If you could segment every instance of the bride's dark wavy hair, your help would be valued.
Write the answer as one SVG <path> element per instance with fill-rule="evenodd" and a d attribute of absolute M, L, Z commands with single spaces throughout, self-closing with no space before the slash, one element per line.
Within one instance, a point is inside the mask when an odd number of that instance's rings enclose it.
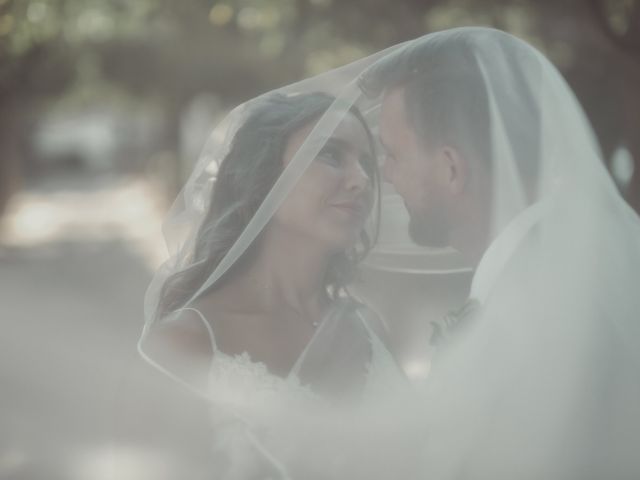
<path fill-rule="evenodd" d="M 278 93 L 268 94 L 258 99 L 250 107 L 250 112 L 246 120 L 235 133 L 228 152 L 220 164 L 208 210 L 198 230 L 192 252 L 186 267 L 168 277 L 161 288 L 159 304 L 154 317 L 158 319 L 185 306 L 222 260 L 245 228 L 283 171 L 283 155 L 291 135 L 325 113 L 336 99 L 329 95 L 319 92 L 288 96 Z M 364 258 L 375 242 L 378 233 L 380 184 L 373 137 L 360 111 L 353 105 L 349 111 L 363 125 L 371 152 L 372 164 L 363 166 L 372 182 L 376 196 L 373 233 L 371 237 L 363 228 L 359 241 L 354 247 L 331 258 L 325 278 L 325 287 L 330 297 L 334 299 L 346 291 L 346 286 L 355 276 L 359 262 Z M 201 293 L 200 297 L 214 290 L 249 265 L 262 235 L 258 235 L 241 257 L 220 279 Z"/>

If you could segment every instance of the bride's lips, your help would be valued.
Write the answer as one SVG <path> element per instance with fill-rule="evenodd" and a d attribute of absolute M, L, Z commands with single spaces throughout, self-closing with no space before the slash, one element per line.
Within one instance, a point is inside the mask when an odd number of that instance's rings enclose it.
<path fill-rule="evenodd" d="M 348 201 L 346 202 L 341 202 L 332 204 L 332 206 L 336 208 L 346 212 L 351 215 L 361 217 L 365 217 L 367 213 L 367 209 L 366 205 L 362 202 L 356 201 L 352 202 Z"/>

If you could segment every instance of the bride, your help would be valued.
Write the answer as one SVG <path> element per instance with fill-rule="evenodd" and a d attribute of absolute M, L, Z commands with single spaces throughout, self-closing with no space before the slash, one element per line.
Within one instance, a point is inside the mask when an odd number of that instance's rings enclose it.
<path fill-rule="evenodd" d="M 406 381 L 385 346 L 386 327 L 375 313 L 349 294 L 348 285 L 375 238 L 377 222 L 374 206 L 380 188 L 373 137 L 360 111 L 354 106 L 341 107 L 331 95 L 316 92 L 291 95 L 274 92 L 257 99 L 240 110 L 220 148 L 214 148 L 213 158 L 206 154 L 186 186 L 168 225 L 179 224 L 191 230 L 175 254 L 157 275 L 147 297 L 150 318 L 141 341 L 141 352 L 158 367 L 211 401 L 219 478 L 261 478 L 270 474 L 282 479 L 297 473 L 306 479 L 335 470 L 333 476 L 362 475 L 348 465 L 357 455 L 357 444 L 350 444 L 350 460 L 340 460 L 345 441 L 335 443 L 337 429 L 346 430 L 346 422 L 353 422 L 353 411 L 346 407 L 360 404 L 378 388 L 408 388 Z M 349 441 L 365 442 L 364 430 L 353 431 Z M 303 162 L 308 163 L 292 182 L 286 177 Z M 331 122 L 322 135 L 314 134 L 323 123 Z"/>

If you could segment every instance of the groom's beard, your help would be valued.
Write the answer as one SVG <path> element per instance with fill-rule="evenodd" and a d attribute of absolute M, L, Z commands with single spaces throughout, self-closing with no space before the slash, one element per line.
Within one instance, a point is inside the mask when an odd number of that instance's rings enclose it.
<path fill-rule="evenodd" d="M 449 227 L 446 215 L 443 211 L 434 209 L 430 211 L 410 212 L 409 235 L 414 242 L 419 245 L 435 248 L 443 248 L 450 245 L 449 231 Z"/>

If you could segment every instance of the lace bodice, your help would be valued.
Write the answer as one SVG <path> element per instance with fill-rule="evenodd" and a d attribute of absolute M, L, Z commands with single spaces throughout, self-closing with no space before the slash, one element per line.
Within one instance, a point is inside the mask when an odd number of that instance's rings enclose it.
<path fill-rule="evenodd" d="M 290 375 L 285 378 L 273 374 L 269 371 L 264 363 L 252 360 L 247 352 L 233 356 L 218 352 L 211 364 L 209 379 L 209 394 L 212 401 L 212 407 L 211 411 L 214 424 L 225 419 L 229 410 L 249 425 L 259 425 L 266 415 L 273 415 L 275 411 L 285 409 L 292 406 L 291 404 L 319 403 L 320 399 L 308 386 L 302 385 L 296 375 Z"/>
<path fill-rule="evenodd" d="M 247 352 L 233 356 L 217 351 L 211 364 L 209 390 L 212 403 L 211 414 L 215 450 L 230 462 L 225 468 L 245 468 L 252 472 L 269 471 L 273 478 L 288 478 L 289 472 L 303 469 L 305 478 L 313 478 L 313 471 L 319 473 L 334 470 L 336 479 L 342 476 L 348 457 L 345 443 L 336 442 L 336 432 L 346 439 L 347 424 L 372 413 L 391 392 L 396 396 L 399 388 L 408 388 L 408 383 L 371 324 L 373 312 L 358 303 L 345 301 L 336 305 L 325 319 L 288 376 L 284 378 L 271 373 L 264 363 L 253 360 Z M 302 383 L 297 375 L 306 362 L 314 362 L 314 347 L 320 345 L 324 348 L 326 339 L 341 338 L 346 332 L 359 338 L 352 338 L 355 351 L 361 349 L 367 356 L 361 373 L 364 377 L 360 394 L 338 408 L 333 400 L 316 392 L 312 385 Z M 348 443 L 367 443 L 366 432 L 362 431 Z M 223 473 L 220 478 L 237 478 Z M 337 365 L 347 367 L 342 361 Z"/>

